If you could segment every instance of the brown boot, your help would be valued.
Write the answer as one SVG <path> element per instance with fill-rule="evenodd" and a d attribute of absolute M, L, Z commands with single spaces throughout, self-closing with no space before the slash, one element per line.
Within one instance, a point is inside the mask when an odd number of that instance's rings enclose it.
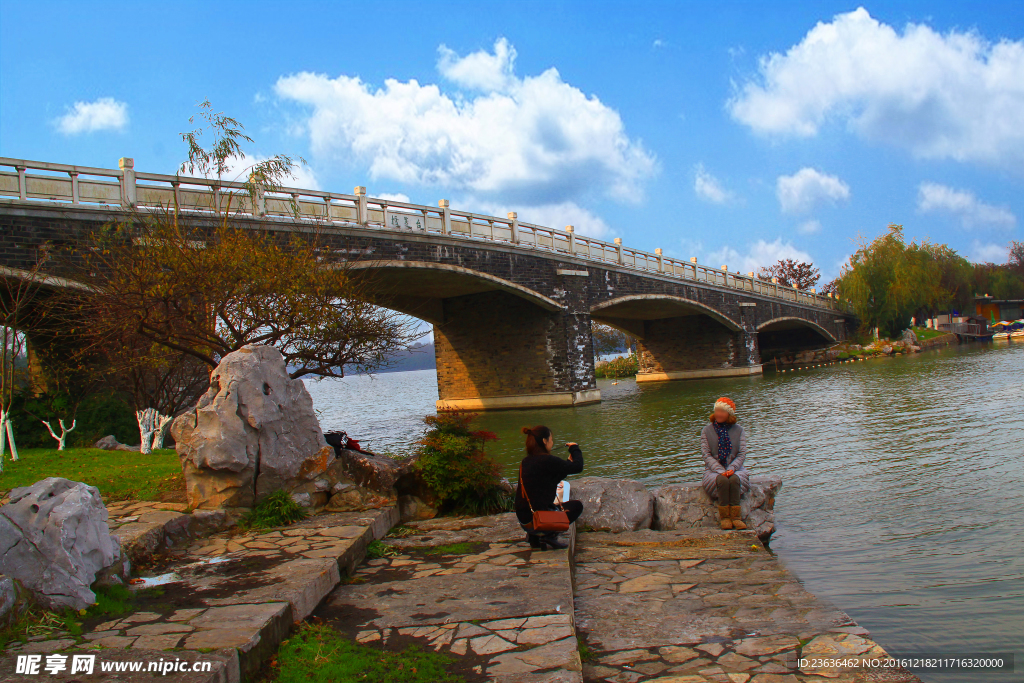
<path fill-rule="evenodd" d="M 742 521 L 741 512 L 741 507 L 738 505 L 731 505 L 729 508 L 729 515 L 731 519 L 732 527 L 735 529 L 742 530 L 747 528 L 747 525 Z"/>
<path fill-rule="evenodd" d="M 733 528 L 733 521 L 730 516 L 730 506 L 722 505 L 717 506 L 720 519 L 720 527 L 724 530 L 729 530 Z"/>

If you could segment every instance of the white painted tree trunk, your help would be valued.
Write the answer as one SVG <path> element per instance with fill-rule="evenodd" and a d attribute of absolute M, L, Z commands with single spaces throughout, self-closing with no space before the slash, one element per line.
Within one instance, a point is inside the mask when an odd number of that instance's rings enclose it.
<path fill-rule="evenodd" d="M 59 419 L 58 421 L 61 428 L 61 433 L 59 436 L 56 434 L 49 421 L 40 420 L 46 427 L 53 438 L 58 441 L 58 451 L 63 451 L 65 448 L 66 436 L 76 428 L 76 420 L 74 419 L 70 428 L 66 427 L 63 419 Z"/>
<path fill-rule="evenodd" d="M 164 442 L 171 423 L 174 420 L 172 416 L 163 415 L 158 413 L 158 418 L 156 430 L 153 437 L 153 443 L 152 447 L 154 450 L 164 448 Z"/>
<path fill-rule="evenodd" d="M 0 432 L 5 433 L 7 440 L 7 444 L 11 452 L 11 457 L 12 461 L 18 461 L 19 457 L 14 435 L 13 423 L 11 422 L 9 411 L 8 413 L 3 421 L 4 425 L 0 426 Z M 4 449 L 0 446 L 0 455 L 1 457 Z"/>
<path fill-rule="evenodd" d="M 153 408 L 147 408 L 141 411 L 136 411 L 137 423 L 138 421 L 141 440 L 140 445 L 140 452 L 146 454 L 151 453 L 154 440 L 154 434 L 157 428 L 157 424 L 159 413 Z"/>
<path fill-rule="evenodd" d="M 9 447 L 11 452 L 11 460 L 16 461 L 19 459 L 16 445 L 14 435 L 13 425 L 10 419 L 10 412 L 6 411 L 0 410 L 0 472 L 3 472 L 3 456 L 7 447 Z"/>

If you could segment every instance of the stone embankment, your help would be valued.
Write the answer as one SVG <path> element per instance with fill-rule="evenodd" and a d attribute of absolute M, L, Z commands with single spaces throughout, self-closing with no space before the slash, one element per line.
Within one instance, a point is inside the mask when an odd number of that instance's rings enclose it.
<path fill-rule="evenodd" d="M 867 345 L 861 345 L 853 343 L 841 343 L 826 349 L 811 349 L 790 353 L 784 353 L 770 360 L 765 360 L 765 368 L 787 369 L 791 368 L 835 364 L 888 356 L 908 355 L 960 342 L 956 334 L 944 334 L 924 340 L 919 339 L 914 333 L 910 332 L 898 340 L 881 339 Z"/>
<path fill-rule="evenodd" d="M 699 482 L 666 485 L 651 489 L 636 481 L 595 477 L 584 477 L 572 482 L 572 497 L 584 502 L 584 512 L 579 521 L 581 526 L 588 529 L 618 532 L 652 529 L 664 531 L 720 527 L 716 504 L 711 500 Z M 774 516 L 775 498 L 782 486 L 781 476 L 773 475 L 755 475 L 750 477 L 750 490 L 741 500 L 741 514 L 747 525 L 766 545 L 775 529 Z"/>

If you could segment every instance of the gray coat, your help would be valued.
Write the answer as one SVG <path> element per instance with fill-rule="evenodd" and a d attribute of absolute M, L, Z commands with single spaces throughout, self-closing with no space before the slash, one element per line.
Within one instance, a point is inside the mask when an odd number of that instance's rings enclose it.
<path fill-rule="evenodd" d="M 731 443 L 731 450 L 726 459 L 727 467 L 723 467 L 717 458 L 719 440 L 714 426 L 709 423 L 701 430 L 701 447 L 703 459 L 705 463 L 705 470 L 702 480 L 702 485 L 712 499 L 717 499 L 717 475 L 725 472 L 726 469 L 733 469 L 740 480 L 741 488 L 741 495 L 746 493 L 749 489 L 749 475 L 744 466 L 746 454 L 746 439 L 745 430 L 736 423 L 729 427 L 729 436 Z"/>

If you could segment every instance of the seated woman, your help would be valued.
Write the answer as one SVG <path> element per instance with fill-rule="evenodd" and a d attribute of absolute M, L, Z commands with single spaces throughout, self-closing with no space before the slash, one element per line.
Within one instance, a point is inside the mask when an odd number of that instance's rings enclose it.
<path fill-rule="evenodd" d="M 701 447 L 705 468 L 702 485 L 712 499 L 717 499 L 721 529 L 747 529 L 741 518 L 740 497 L 749 490 L 748 473 L 744 466 L 746 451 L 746 438 L 744 429 L 736 423 L 735 403 L 727 397 L 721 397 L 715 403 L 713 412 L 710 416 L 710 423 L 703 428 L 701 434 Z"/>
<path fill-rule="evenodd" d="M 531 507 L 535 510 L 554 510 L 559 509 L 554 502 L 558 485 L 567 475 L 581 472 L 584 464 L 581 450 L 577 443 L 567 443 L 569 450 L 568 460 L 564 460 L 550 454 L 554 441 L 552 431 L 544 425 L 531 428 L 525 427 L 521 430 L 526 436 L 526 455 L 520 466 L 521 475 L 516 493 L 515 510 L 518 520 L 527 534 L 527 540 L 531 547 L 543 550 L 547 547 L 558 549 L 568 547 L 559 540 L 557 532 L 535 532 L 532 527 L 533 515 Z M 581 501 L 571 500 L 561 503 L 561 509 L 566 512 L 570 522 L 574 522 L 582 513 L 583 505 Z"/>

